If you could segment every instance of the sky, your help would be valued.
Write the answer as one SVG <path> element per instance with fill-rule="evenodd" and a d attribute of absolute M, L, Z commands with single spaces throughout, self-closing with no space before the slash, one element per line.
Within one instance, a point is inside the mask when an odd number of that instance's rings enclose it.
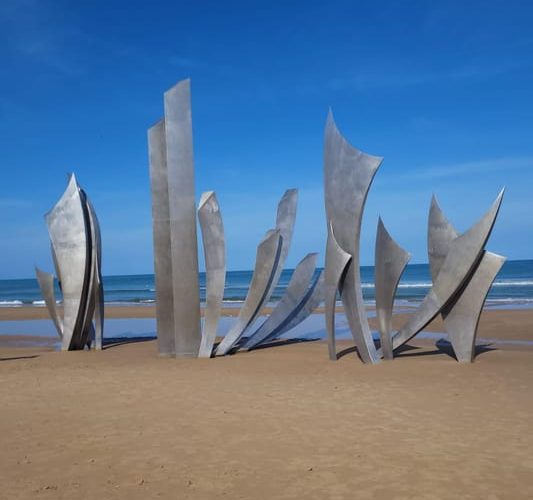
<path fill-rule="evenodd" d="M 369 193 L 363 222 L 361 264 L 372 265 L 378 214 L 396 240 L 412 254 L 412 263 L 427 262 L 427 218 L 432 192 L 457 230 L 464 231 L 479 219 L 504 185 L 507 193 L 488 248 L 511 259 L 533 259 L 533 3 L 524 1 L 411 2 L 307 1 L 136 1 L 0 0 L 0 278 L 32 278 L 34 264 L 52 271 L 48 236 L 43 217 L 66 188 L 67 172 L 74 172 L 96 208 L 102 230 L 104 275 L 153 273 L 151 214 L 146 132 L 163 114 L 163 92 L 180 80 L 191 77 L 197 200 L 203 191 L 215 190 L 222 209 L 227 243 L 227 263 L 230 270 L 253 269 L 257 245 L 266 231 L 274 226 L 277 202 L 287 188 L 299 188 L 298 218 L 287 266 L 292 268 L 309 252 L 319 252 L 323 263 L 326 231 L 323 196 L 323 132 L 329 106 L 343 135 L 358 149 L 385 158 Z"/>

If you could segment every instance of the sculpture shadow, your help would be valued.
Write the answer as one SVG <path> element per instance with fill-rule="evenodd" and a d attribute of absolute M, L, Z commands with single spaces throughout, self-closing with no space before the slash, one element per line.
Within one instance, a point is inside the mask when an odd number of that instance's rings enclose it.
<path fill-rule="evenodd" d="M 447 339 L 438 339 L 435 344 L 436 349 L 432 350 L 421 350 L 424 348 L 405 344 L 397 349 L 395 351 L 395 357 L 406 357 L 429 356 L 445 354 L 454 359 L 457 360 L 455 353 L 451 344 Z M 483 345 L 476 345 L 475 349 L 474 358 L 487 352 L 489 352 L 498 349 L 488 344 Z M 415 352 L 408 352 L 413 351 Z"/>
<path fill-rule="evenodd" d="M 425 348 L 415 346 L 408 344 L 403 344 L 397 348 L 394 352 L 394 357 L 406 357 L 429 356 L 442 354 L 441 350 L 437 349 L 429 351 L 430 350 L 422 350 Z"/>
<path fill-rule="evenodd" d="M 308 342 L 314 342 L 322 339 L 318 337 L 316 338 L 298 338 L 280 339 L 269 342 L 265 344 L 261 344 L 243 352 L 249 352 L 269 348 L 285 346 L 293 344 L 303 343 Z M 238 353 L 241 347 L 237 346 L 226 353 L 226 355 L 233 355 Z M 211 357 L 215 357 L 214 353 L 217 347 L 220 342 L 214 343 L 214 345 Z M 246 338 L 242 339 L 246 341 Z"/>
<path fill-rule="evenodd" d="M 337 361 L 343 357 L 352 353 L 356 353 L 358 355 L 357 346 L 352 346 L 342 350 L 337 353 Z M 414 350 L 418 350 L 419 348 L 408 344 L 404 344 L 395 350 L 395 357 L 400 353 Z M 420 353 L 411 353 L 406 356 L 413 355 L 419 355 L 436 354 L 439 352 L 432 352 L 428 353 L 427 351 Z M 380 349 L 380 345 L 379 341 L 376 341 L 376 348 Z"/>
<path fill-rule="evenodd" d="M 451 344 L 448 340 L 443 339 L 439 339 L 435 344 L 437 348 L 440 353 L 444 353 L 456 360 L 457 360 L 455 353 Z M 478 356 L 498 349 L 490 344 L 484 344 L 482 345 L 476 345 L 474 352 L 474 359 Z"/>
<path fill-rule="evenodd" d="M 14 357 L 0 358 L 0 362 L 7 361 L 11 361 L 27 359 L 32 359 L 40 357 L 39 355 L 29 355 L 27 356 L 18 356 Z"/>
<path fill-rule="evenodd" d="M 314 342 L 320 340 L 320 338 L 291 338 L 289 339 L 279 339 L 265 344 L 261 344 L 257 346 L 250 349 L 250 351 L 259 350 L 269 348 L 284 346 L 288 345 L 301 343 Z"/>
<path fill-rule="evenodd" d="M 128 344 L 146 342 L 156 340 L 157 337 L 152 335 L 148 336 L 134 337 L 126 337 L 108 338 L 103 340 L 102 350 L 106 350 L 112 348 L 117 347 Z"/>

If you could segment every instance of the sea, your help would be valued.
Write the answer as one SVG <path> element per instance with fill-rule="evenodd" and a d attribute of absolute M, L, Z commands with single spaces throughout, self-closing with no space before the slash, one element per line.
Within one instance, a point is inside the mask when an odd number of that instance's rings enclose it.
<path fill-rule="evenodd" d="M 533 260 L 513 260 L 505 263 L 492 286 L 487 299 L 486 307 L 522 308 L 533 307 Z M 104 276 L 104 290 L 105 302 L 109 304 L 151 304 L 155 302 L 155 286 L 153 273 L 140 275 L 128 275 Z M 399 285 L 396 297 L 396 305 L 415 305 L 423 300 L 431 285 L 429 266 L 425 264 L 413 264 L 407 266 Z M 26 305 L 43 306 L 44 302 L 36 279 L 9 279 L 0 281 L 0 306 L 19 306 Z M 227 273 L 224 300 L 226 307 L 239 307 L 246 297 L 253 271 L 230 271 Z M 363 294 L 366 303 L 370 305 L 374 303 L 374 266 L 362 266 L 361 271 Z M 293 271 L 289 269 L 283 271 L 279 283 L 270 299 L 273 304 L 280 299 L 287 287 Z M 200 288 L 201 300 L 205 302 L 206 282 L 204 273 L 200 273 Z M 56 282 L 56 296 L 59 300 L 61 296 Z"/>

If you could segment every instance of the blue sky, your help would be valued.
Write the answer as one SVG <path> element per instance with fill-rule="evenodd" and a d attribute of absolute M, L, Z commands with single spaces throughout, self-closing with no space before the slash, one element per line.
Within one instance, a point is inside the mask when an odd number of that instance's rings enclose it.
<path fill-rule="evenodd" d="M 162 115 L 162 92 L 182 78 L 191 77 L 197 197 L 205 190 L 216 190 L 221 205 L 226 229 L 229 269 L 251 269 L 260 237 L 274 224 L 277 201 L 287 187 L 300 188 L 299 214 L 288 266 L 293 266 L 309 251 L 323 252 L 325 240 L 322 176 L 323 130 L 328 107 L 332 106 L 339 128 L 352 144 L 367 152 L 386 157 L 371 189 L 364 218 L 361 263 L 372 264 L 377 217 L 380 213 L 392 235 L 413 255 L 412 262 L 426 262 L 426 218 L 433 191 L 456 228 L 465 230 L 482 215 L 504 184 L 507 189 L 502 211 L 488 248 L 512 259 L 533 258 L 533 3 L 512 1 L 454 2 L 365 2 L 345 1 L 311 2 L 129 1 L 4 0 L 0 1 L 0 135 L 1 139 L 0 222 L 0 278 L 33 276 L 33 264 L 52 270 L 44 215 L 65 189 L 67 172 L 74 171 L 95 205 L 102 226 L 105 274 L 152 273 L 151 211 L 147 160 L 146 129 Z"/>

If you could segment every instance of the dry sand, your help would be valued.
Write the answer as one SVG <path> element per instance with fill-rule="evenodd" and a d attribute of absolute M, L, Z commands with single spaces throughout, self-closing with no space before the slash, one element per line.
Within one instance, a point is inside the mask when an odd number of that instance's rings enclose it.
<path fill-rule="evenodd" d="M 249 499 L 533 499 L 533 436 L 531 432 L 533 403 L 533 350 L 515 346 L 483 352 L 472 365 L 460 365 L 428 341 L 415 342 L 394 361 L 372 366 L 362 365 L 351 352 L 336 362 L 328 361 L 326 345 L 320 342 L 293 344 L 208 360 L 158 358 L 154 341 L 113 346 L 101 352 L 56 353 L 48 349 L 0 347 L 0 498 L 87 499 L 207 499 L 216 498 Z M 482 318 L 480 336 L 492 338 L 520 338 L 533 340 L 532 311 L 487 311 Z"/>

